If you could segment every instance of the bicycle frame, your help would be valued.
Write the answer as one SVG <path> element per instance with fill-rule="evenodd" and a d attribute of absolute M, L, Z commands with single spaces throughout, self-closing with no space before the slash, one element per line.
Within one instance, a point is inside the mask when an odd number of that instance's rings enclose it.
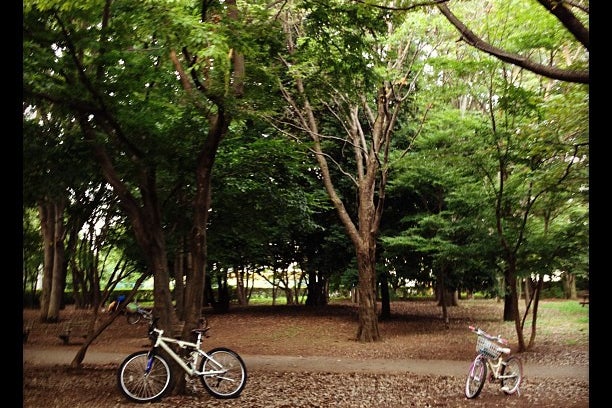
<path fill-rule="evenodd" d="M 511 378 L 512 376 L 505 375 L 501 374 L 501 368 L 506 365 L 504 356 L 503 354 L 498 357 L 496 361 L 490 358 L 480 355 L 485 360 L 489 370 L 494 379 L 499 380 L 507 378 Z"/>
<path fill-rule="evenodd" d="M 200 348 L 202 333 L 198 333 L 196 343 L 163 336 L 163 330 L 157 329 L 153 329 L 157 334 L 155 343 L 149 353 L 154 353 L 157 348 L 160 347 L 167 352 L 169 356 L 181 366 L 185 372 L 191 376 L 195 375 L 200 376 L 208 376 L 221 374 L 225 373 L 226 370 L 197 371 L 197 364 L 200 358 L 205 358 L 221 367 L 221 365 L 209 355 Z M 187 349 L 191 351 L 191 359 L 190 363 L 191 367 L 187 365 L 184 358 L 183 358 L 172 349 L 169 344 L 176 344 L 182 349 Z"/>
<path fill-rule="evenodd" d="M 138 313 L 142 315 L 145 319 L 151 320 L 153 315 L 152 312 L 139 306 L 138 307 L 136 313 Z"/>

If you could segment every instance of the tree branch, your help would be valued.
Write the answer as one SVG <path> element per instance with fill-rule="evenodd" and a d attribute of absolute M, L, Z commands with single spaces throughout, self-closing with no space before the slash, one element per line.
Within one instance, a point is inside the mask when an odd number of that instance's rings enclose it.
<path fill-rule="evenodd" d="M 510 53 L 491 45 L 480 38 L 459 20 L 449 9 L 445 3 L 440 3 L 436 6 L 447 19 L 461 34 L 461 39 L 471 46 L 495 57 L 503 61 L 526 69 L 534 73 L 550 78 L 567 82 L 589 84 L 589 70 L 584 71 L 566 70 L 537 63 L 517 54 Z M 588 32 L 587 34 L 587 45 L 588 43 Z M 538 0 L 542 2 L 546 0 Z"/>

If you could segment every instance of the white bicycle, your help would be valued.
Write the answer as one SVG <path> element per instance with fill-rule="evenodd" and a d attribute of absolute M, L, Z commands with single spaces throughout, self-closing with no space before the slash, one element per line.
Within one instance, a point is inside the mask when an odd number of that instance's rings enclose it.
<path fill-rule="evenodd" d="M 201 318 L 200 327 L 191 331 L 196 337 L 195 343 L 164 336 L 164 331 L 156 327 L 158 318 L 152 318 L 149 327 L 149 337 L 153 343 L 149 351 L 138 351 L 127 356 L 120 366 L 117 375 L 118 385 L 122 393 L 130 400 L 141 403 L 157 401 L 165 395 L 174 383 L 169 362 L 169 358 L 175 361 L 185 372 L 187 376 L 198 377 L 209 394 L 220 399 L 237 398 L 245 386 L 247 378 L 247 372 L 245 363 L 237 353 L 227 348 L 217 347 L 205 353 L 201 348 L 202 338 L 209 329 L 205 318 Z M 181 354 L 173 349 L 171 345 L 178 346 Z"/>
<path fill-rule="evenodd" d="M 508 341 L 500 336 L 492 336 L 481 329 L 470 326 L 468 328 L 478 336 L 476 348 L 477 354 L 470 367 L 465 387 L 465 396 L 470 399 L 478 396 L 487 380 L 491 382 L 498 381 L 501 385 L 501 390 L 508 395 L 516 393 L 520 394 L 519 387 L 523 377 L 522 360 L 516 356 L 511 356 L 511 349 L 507 347 Z"/>

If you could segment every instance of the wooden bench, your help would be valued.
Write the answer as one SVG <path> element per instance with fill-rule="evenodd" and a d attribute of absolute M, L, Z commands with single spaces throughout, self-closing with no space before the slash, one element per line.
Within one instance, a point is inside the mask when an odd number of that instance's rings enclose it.
<path fill-rule="evenodd" d="M 68 321 L 64 323 L 60 332 L 58 336 L 63 342 L 63 344 L 68 345 L 70 342 L 70 337 L 76 337 L 87 338 L 89 330 L 90 321 L 87 320 L 75 319 Z"/>
<path fill-rule="evenodd" d="M 586 294 L 582 295 L 583 300 L 578 302 L 580 303 L 582 307 L 589 304 L 589 294 Z"/>

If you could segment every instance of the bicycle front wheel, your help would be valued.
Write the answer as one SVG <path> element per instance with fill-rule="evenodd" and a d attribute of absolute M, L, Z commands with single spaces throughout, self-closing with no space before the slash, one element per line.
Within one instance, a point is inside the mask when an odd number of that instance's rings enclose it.
<path fill-rule="evenodd" d="M 487 365 L 484 356 L 478 355 L 471 364 L 466 382 L 465 389 L 465 396 L 470 399 L 477 397 L 481 392 L 485 382 L 487 378 Z"/>
<path fill-rule="evenodd" d="M 220 347 L 207 351 L 208 357 L 201 360 L 200 367 L 200 371 L 203 372 L 200 379 L 204 387 L 210 395 L 220 399 L 238 398 L 246 383 L 247 377 L 246 365 L 240 356 L 235 352 L 227 348 Z"/>
<path fill-rule="evenodd" d="M 127 398 L 133 401 L 142 403 L 147 402 L 153 402 L 161 399 L 168 390 L 171 383 L 171 371 L 169 365 L 164 359 L 157 355 L 149 356 L 148 351 L 140 351 L 130 354 L 120 365 L 117 376 L 118 384 L 120 390 Z"/>
<path fill-rule="evenodd" d="M 501 377 L 502 391 L 508 395 L 516 393 L 519 389 L 522 380 L 523 374 L 522 363 L 521 359 L 515 356 L 510 356 L 505 362 L 502 368 L 501 373 Z"/>

